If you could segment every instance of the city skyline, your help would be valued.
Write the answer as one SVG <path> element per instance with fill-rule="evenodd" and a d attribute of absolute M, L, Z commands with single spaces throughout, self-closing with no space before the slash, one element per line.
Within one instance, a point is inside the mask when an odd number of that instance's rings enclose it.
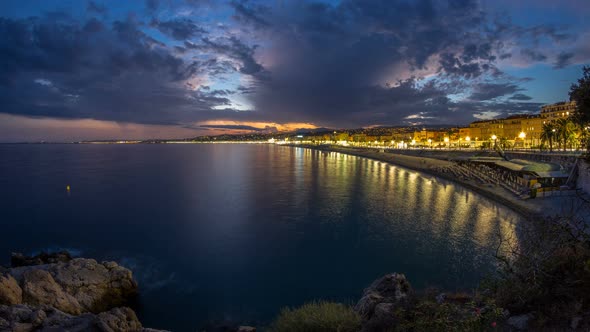
<path fill-rule="evenodd" d="M 557 5 L 551 1 L 441 1 L 263 1 L 153 0 L 118 3 L 114 1 L 23 1 L 1 2 L 0 34 L 1 62 L 6 69 L 0 76 L 2 108 L 0 112 L 0 142 L 23 141 L 67 141 L 109 139 L 181 138 L 207 135 L 317 128 L 354 128 L 375 126 L 466 125 L 474 121 L 523 113 L 538 113 L 542 105 L 567 100 L 570 85 L 575 82 L 590 59 L 590 25 L 583 18 L 590 8 L 588 2 L 571 0 Z"/>

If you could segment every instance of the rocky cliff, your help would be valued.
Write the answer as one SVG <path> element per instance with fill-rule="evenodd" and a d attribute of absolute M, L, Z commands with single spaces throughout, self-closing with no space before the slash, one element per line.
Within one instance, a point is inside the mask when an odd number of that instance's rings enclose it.
<path fill-rule="evenodd" d="M 137 295 L 137 285 L 130 270 L 113 262 L 98 262 L 94 259 L 72 258 L 67 252 L 54 254 L 42 254 L 30 257 L 19 254 L 12 254 L 11 268 L 0 268 L 0 331 L 133 331 L 157 331 L 143 328 L 132 309 L 124 306 Z"/>

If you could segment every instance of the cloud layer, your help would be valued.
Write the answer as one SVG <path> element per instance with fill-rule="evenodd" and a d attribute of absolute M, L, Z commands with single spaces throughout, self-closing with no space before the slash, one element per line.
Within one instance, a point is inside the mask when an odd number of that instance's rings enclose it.
<path fill-rule="evenodd" d="M 146 1 L 142 6 L 118 9 L 96 0 L 86 2 L 80 11 L 55 10 L 0 17 L 0 102 L 3 106 L 0 112 L 14 115 L 66 119 L 90 119 L 141 124 L 248 130 L 260 130 L 240 122 L 299 123 L 345 127 L 431 123 L 457 124 L 469 122 L 483 116 L 536 111 L 542 101 L 535 101 L 523 85 L 527 80 L 516 76 L 505 69 L 542 65 L 559 71 L 590 59 L 585 27 L 567 27 L 542 22 L 514 22 L 500 10 L 471 0 L 421 1 L 384 0 L 300 1 L 264 2 L 241 0 L 219 3 L 212 1 Z M 230 124 L 206 125 L 208 121 L 226 121 Z"/>

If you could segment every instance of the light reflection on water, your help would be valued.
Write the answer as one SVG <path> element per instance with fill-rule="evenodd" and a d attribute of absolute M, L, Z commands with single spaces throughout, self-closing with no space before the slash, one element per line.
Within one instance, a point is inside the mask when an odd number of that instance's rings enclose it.
<path fill-rule="evenodd" d="M 266 321 L 285 305 L 294 306 L 317 298 L 354 302 L 366 286 L 382 274 L 395 271 L 405 273 L 416 289 L 432 285 L 450 289 L 472 287 L 494 268 L 493 252 L 498 242 L 497 233 L 511 233 L 520 219 L 511 211 L 470 191 L 443 180 L 381 162 L 337 153 L 267 145 L 220 145 L 0 145 L 0 200 L 3 213 L 0 226 L 9 235 L 0 244 L 0 252 L 7 260 L 9 250 L 30 252 L 49 247 L 78 248 L 86 255 L 123 261 L 131 265 L 143 288 L 140 315 L 146 326 L 182 331 L 193 330 L 205 321 L 222 319 Z M 72 184 L 71 196 L 65 195 L 65 184 Z"/>

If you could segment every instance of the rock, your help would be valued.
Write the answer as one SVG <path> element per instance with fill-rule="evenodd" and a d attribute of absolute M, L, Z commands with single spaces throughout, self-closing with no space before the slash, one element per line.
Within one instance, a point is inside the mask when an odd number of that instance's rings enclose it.
<path fill-rule="evenodd" d="M 92 312 L 96 313 L 108 310 L 112 308 L 124 305 L 130 301 L 137 293 L 137 283 L 133 280 L 131 271 L 113 262 L 98 263 L 95 259 L 76 258 L 69 261 L 35 266 L 26 266 L 9 269 L 9 273 L 19 282 L 23 291 L 23 303 L 28 303 L 36 305 L 51 305 L 67 313 L 76 314 L 83 312 Z M 43 286 L 35 286 L 36 283 L 42 283 Z M 25 292 L 25 283 L 28 287 Z"/>
<path fill-rule="evenodd" d="M 381 278 L 373 282 L 368 288 L 364 290 L 362 297 L 356 305 L 355 310 L 363 319 L 368 320 L 373 316 L 376 306 L 381 303 L 386 303 L 396 305 L 405 300 L 412 291 L 410 283 L 406 279 L 404 274 L 393 273 L 384 276 Z"/>
<path fill-rule="evenodd" d="M 31 332 L 34 330 L 34 326 L 32 324 L 28 323 L 16 323 L 11 326 L 11 331 L 14 332 Z"/>
<path fill-rule="evenodd" d="M 93 331 L 112 332 L 121 331 L 162 332 L 154 329 L 144 329 L 132 309 L 120 306 L 137 294 L 137 284 L 133 279 L 131 271 L 113 262 L 106 262 L 99 263 L 95 260 L 82 258 L 72 259 L 68 253 L 47 254 L 43 253 L 30 258 L 20 254 L 12 254 L 13 268 L 0 270 L 0 331 L 39 331 L 43 332 L 66 331 Z"/>
<path fill-rule="evenodd" d="M 30 266 L 47 264 L 51 264 L 70 261 L 72 258 L 70 254 L 66 251 L 60 251 L 62 252 L 50 253 L 42 252 L 35 256 L 27 256 L 20 253 L 11 253 L 11 266 L 13 267 Z"/>
<path fill-rule="evenodd" d="M 578 328 L 579 324 L 582 320 L 582 317 L 578 316 L 574 316 L 576 317 L 573 317 L 571 322 L 570 325 L 570 326 L 572 330 L 576 330 Z"/>
<path fill-rule="evenodd" d="M 134 331 L 141 330 L 142 326 L 137 317 L 134 311 L 126 307 L 121 308 L 116 308 L 109 311 L 98 314 L 98 325 L 105 331 Z"/>
<path fill-rule="evenodd" d="M 256 332 L 256 328 L 255 327 L 247 326 L 239 326 L 237 332 Z"/>
<path fill-rule="evenodd" d="M 105 266 L 106 268 L 110 270 L 115 268 L 119 265 L 115 262 L 111 261 L 103 261 L 101 264 Z"/>
<path fill-rule="evenodd" d="M 35 326 L 41 325 L 45 320 L 47 317 L 47 316 L 44 310 L 40 309 L 36 309 L 38 310 L 33 311 L 30 317 L 31 323 Z"/>
<path fill-rule="evenodd" d="M 533 315 L 529 314 L 524 314 L 522 315 L 512 316 L 508 318 L 507 323 L 509 325 L 519 330 L 526 330 L 528 327 L 529 322 Z"/>
<path fill-rule="evenodd" d="M 121 266 L 108 263 L 109 268 L 102 264 L 98 264 L 95 260 L 89 259 L 75 259 L 65 264 L 60 264 L 56 265 L 50 269 L 58 283 L 78 300 L 84 310 L 94 312 L 98 312 L 106 310 L 116 306 L 120 306 L 127 303 L 133 297 L 137 294 L 137 284 L 133 279 L 131 271 Z"/>
<path fill-rule="evenodd" d="M 7 274 L 2 274 L 4 275 L 0 275 L 0 304 L 5 304 L 9 305 L 22 303 L 22 290 L 15 279 L 11 275 Z"/>
<path fill-rule="evenodd" d="M 396 304 L 390 303 L 380 303 L 375 306 L 374 311 L 372 317 L 363 323 L 363 331 L 387 331 L 392 330 L 396 323 L 396 318 L 394 314 L 394 311 L 396 307 Z"/>
<path fill-rule="evenodd" d="M 70 315 L 53 308 L 45 307 L 38 307 L 26 305 L 16 305 L 10 306 L 0 305 L 0 331 L 40 331 L 44 332 L 57 331 L 73 331 L 80 332 L 84 331 L 97 332 L 163 332 L 165 331 L 150 329 L 144 329 L 132 309 L 124 307 L 120 308 L 115 308 L 97 315 L 95 314 L 87 313 L 77 316 Z"/>
<path fill-rule="evenodd" d="M 77 315 L 81 313 L 82 309 L 77 300 L 71 295 L 65 292 L 60 285 L 58 285 L 50 273 L 44 270 L 39 270 L 33 269 L 25 272 L 23 275 L 22 287 L 23 291 L 23 302 L 34 305 L 48 305 L 68 313 Z"/>

